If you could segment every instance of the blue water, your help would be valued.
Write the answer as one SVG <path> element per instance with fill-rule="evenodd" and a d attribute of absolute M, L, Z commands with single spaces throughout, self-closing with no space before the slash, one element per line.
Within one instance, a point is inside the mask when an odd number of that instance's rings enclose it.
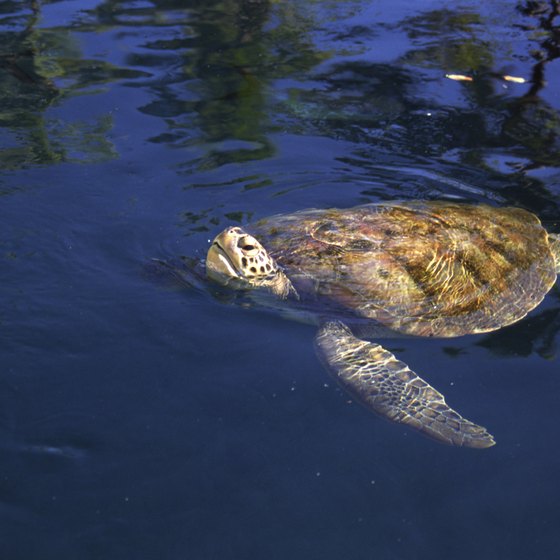
<path fill-rule="evenodd" d="M 557 285 L 526 321 L 492 335 L 446 340 L 388 340 L 385 344 L 446 395 L 451 406 L 491 430 L 498 444 L 480 452 L 446 447 L 370 415 L 334 386 L 313 354 L 314 327 L 263 310 L 247 309 L 153 277 L 148 263 L 184 255 L 203 258 L 211 237 L 229 224 L 308 207 L 346 207 L 379 200 L 440 198 L 520 206 L 537 213 L 551 231 L 560 231 L 560 74 L 556 23 L 546 2 L 539 16 L 510 1 L 368 1 L 132 1 L 64 0 L 56 2 L 4 2 L 0 7 L 0 344 L 0 558 L 10 560 L 93 559 L 439 559 L 556 559 L 560 553 L 560 450 L 560 370 L 559 365 L 560 293 Z M 505 75 L 526 78 L 525 84 L 503 80 Z M 453 74 L 469 76 L 473 81 L 450 79 Z"/>

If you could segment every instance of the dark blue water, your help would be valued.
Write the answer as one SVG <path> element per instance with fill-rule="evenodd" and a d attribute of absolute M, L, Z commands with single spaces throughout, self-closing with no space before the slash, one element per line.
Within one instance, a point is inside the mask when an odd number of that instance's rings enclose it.
<path fill-rule="evenodd" d="M 314 327 L 262 311 L 247 309 L 153 278 L 147 265 L 152 258 L 203 257 L 210 238 L 225 226 L 284 211 L 398 199 L 454 199 L 524 207 L 538 214 L 550 230 L 560 231 L 560 81 L 558 25 L 550 3 L 406 1 L 129 1 L 4 2 L 0 6 L 0 343 L 0 558 L 11 560 L 92 559 L 425 559 L 554 559 L 560 552 L 560 449 L 559 287 L 527 320 L 495 334 L 451 340 L 388 340 L 386 344 L 446 395 L 450 404 L 494 433 L 498 445 L 483 451 L 448 448 L 381 420 L 349 401 L 324 373 L 312 350 Z M 504 76 L 525 78 L 525 83 L 504 80 Z M 455 73 L 473 81 L 448 78 Z"/>

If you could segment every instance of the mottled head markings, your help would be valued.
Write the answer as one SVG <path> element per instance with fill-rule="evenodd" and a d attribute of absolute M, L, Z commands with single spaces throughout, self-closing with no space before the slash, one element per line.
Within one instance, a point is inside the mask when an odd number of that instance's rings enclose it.
<path fill-rule="evenodd" d="M 283 272 L 279 269 L 275 261 L 257 239 L 239 227 L 230 227 L 221 232 L 214 240 L 207 254 L 206 267 L 208 276 L 221 284 L 228 284 L 233 283 L 240 287 L 250 288 L 265 287 L 281 297 L 285 297 L 294 290 L 290 282 Z"/>

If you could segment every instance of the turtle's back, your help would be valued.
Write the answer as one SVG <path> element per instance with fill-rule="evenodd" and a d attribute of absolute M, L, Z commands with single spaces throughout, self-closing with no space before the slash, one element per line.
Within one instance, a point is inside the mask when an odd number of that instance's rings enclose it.
<path fill-rule="evenodd" d="M 395 330 L 425 336 L 452 336 L 492 330 L 513 323 L 524 316 L 540 302 L 556 280 L 555 264 L 549 248 L 547 233 L 536 216 L 522 209 L 440 202 L 404 202 L 395 204 L 373 204 L 342 210 L 311 210 L 269 218 L 258 222 L 252 230 L 286 272 L 300 293 L 320 305 L 329 303 L 359 316 L 374 319 Z"/>

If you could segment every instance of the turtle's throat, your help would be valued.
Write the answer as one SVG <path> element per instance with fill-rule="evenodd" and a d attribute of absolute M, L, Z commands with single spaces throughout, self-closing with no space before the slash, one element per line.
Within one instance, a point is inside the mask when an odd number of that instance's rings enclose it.
<path fill-rule="evenodd" d="M 288 278 L 282 270 L 277 267 L 273 274 L 261 280 L 260 285 L 282 299 L 287 299 L 290 295 L 299 300 L 299 295 Z"/>

